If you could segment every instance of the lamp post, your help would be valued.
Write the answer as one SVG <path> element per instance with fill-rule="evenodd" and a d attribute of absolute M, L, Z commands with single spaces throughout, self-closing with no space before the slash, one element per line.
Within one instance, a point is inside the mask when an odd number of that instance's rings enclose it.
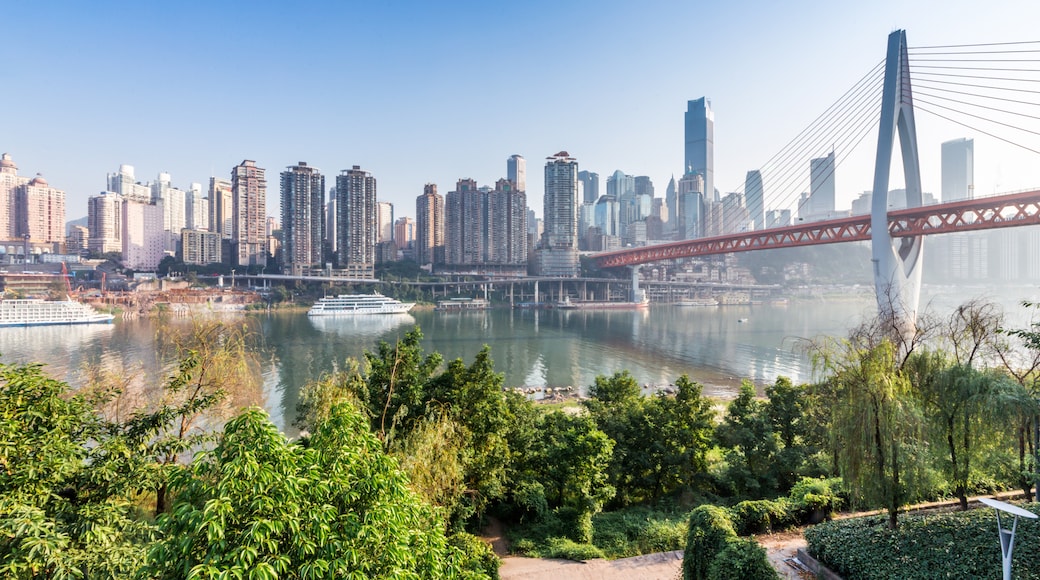
<path fill-rule="evenodd" d="M 1019 517 L 1024 517 L 1028 519 L 1036 519 L 1038 516 L 1017 506 L 1001 501 L 989 498 L 979 498 L 980 502 L 995 509 L 1002 555 L 1003 580 L 1011 580 L 1012 556 L 1014 545 L 1015 534 Z M 1009 530 L 1003 528 L 1000 515 L 1001 511 L 1014 515 L 1013 527 Z"/>

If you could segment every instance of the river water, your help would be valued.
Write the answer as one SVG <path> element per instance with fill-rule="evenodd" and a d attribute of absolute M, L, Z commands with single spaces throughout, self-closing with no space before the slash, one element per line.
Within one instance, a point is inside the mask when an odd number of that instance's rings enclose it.
<path fill-rule="evenodd" d="M 872 295 L 862 290 L 831 298 L 801 299 L 782 305 L 707 307 L 652 305 L 647 311 L 593 310 L 494 310 L 447 314 L 424 309 L 403 315 L 361 317 L 341 320 L 309 319 L 302 311 L 231 315 L 227 320 L 246 323 L 261 341 L 265 405 L 278 426 L 288 428 L 301 386 L 377 345 L 380 340 L 391 342 L 418 325 L 423 330 L 425 350 L 439 352 L 447 359 L 461 358 L 468 363 L 485 343 L 490 346 L 496 370 L 504 374 L 506 385 L 531 388 L 571 386 L 582 391 L 598 376 L 628 369 L 642 385 L 667 385 L 684 373 L 704 385 L 707 396 L 731 397 L 744 377 L 763 385 L 784 374 L 796 382 L 811 380 L 814 371 L 802 347 L 807 339 L 825 336 L 842 336 L 876 309 Z M 145 319 L 106 325 L 23 328 L 0 328 L 0 363 L 43 362 L 50 375 L 74 385 L 83 384 L 84 370 L 93 364 L 123 371 L 148 382 L 164 375 L 156 355 L 156 322 Z M 994 295 L 968 289 L 933 289 L 921 299 L 939 312 L 960 303 L 965 296 Z M 1013 313 L 1019 300 L 1037 298 L 1035 288 L 1010 291 L 1001 303 Z"/>

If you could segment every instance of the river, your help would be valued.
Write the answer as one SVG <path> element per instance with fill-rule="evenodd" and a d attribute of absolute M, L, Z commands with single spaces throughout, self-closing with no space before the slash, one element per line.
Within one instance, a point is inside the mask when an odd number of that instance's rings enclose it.
<path fill-rule="evenodd" d="M 628 369 L 642 385 L 667 385 L 684 373 L 705 386 L 705 394 L 717 397 L 732 396 L 743 377 L 764 385 L 782 374 L 797 382 L 811 380 L 814 371 L 802 347 L 807 339 L 825 336 L 842 336 L 876 309 L 872 295 L 862 289 L 826 298 L 792 300 L 789 304 L 715 307 L 652 305 L 647 311 L 595 310 L 494 310 L 446 314 L 426 309 L 403 315 L 363 317 L 339 320 L 310 319 L 302 312 L 279 312 L 233 315 L 227 320 L 247 322 L 261 343 L 265 405 L 277 425 L 288 429 L 301 386 L 377 345 L 381 339 L 390 342 L 418 325 L 423 330 L 425 350 L 439 352 L 447 359 L 461 358 L 468 363 L 484 344 L 490 345 L 496 370 L 504 374 L 506 385 L 531 388 L 571 386 L 582 391 L 598 376 Z M 105 325 L 0 329 L 0 363 L 43 362 L 50 375 L 76 386 L 84 381 L 85 369 L 96 364 L 147 379 L 162 375 L 155 348 L 157 325 L 145 319 Z M 922 295 L 922 303 L 941 313 L 972 296 L 995 297 L 1020 325 L 1028 321 L 1018 301 L 1037 298 L 1035 288 L 1011 289 L 998 296 L 980 289 L 931 288 Z"/>

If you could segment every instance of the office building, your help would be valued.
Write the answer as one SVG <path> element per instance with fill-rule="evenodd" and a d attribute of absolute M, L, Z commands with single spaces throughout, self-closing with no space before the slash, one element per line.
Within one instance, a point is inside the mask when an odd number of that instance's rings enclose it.
<path fill-rule="evenodd" d="M 258 266 L 263 269 L 267 264 L 266 205 L 266 188 L 265 169 L 257 167 L 254 160 L 245 160 L 232 169 L 233 226 L 231 243 L 233 247 L 234 256 L 231 262 L 233 266 Z"/>
<path fill-rule="evenodd" d="M 764 229 L 765 225 L 764 191 L 762 175 L 759 170 L 747 171 L 745 182 L 744 192 L 748 215 L 754 230 L 759 230 Z"/>
<path fill-rule="evenodd" d="M 325 196 L 325 178 L 317 168 L 311 167 L 302 161 L 294 166 L 290 166 L 280 174 L 280 188 L 282 244 L 281 251 L 283 273 L 301 276 L 306 270 L 323 268 L 324 241 L 326 236 L 324 208 Z"/>
<path fill-rule="evenodd" d="M 974 179 L 973 174 L 974 166 L 973 151 L 974 147 L 973 139 L 962 138 L 941 143 L 941 165 L 942 169 L 941 182 L 941 199 L 942 203 L 974 198 Z"/>
<path fill-rule="evenodd" d="M 377 201 L 376 178 L 356 165 L 349 170 L 343 170 L 336 178 L 337 238 L 337 249 L 338 267 L 346 272 L 349 277 L 364 278 L 374 278 L 375 250 L 377 232 Z"/>
<path fill-rule="evenodd" d="M 209 224 L 209 201 L 204 197 L 201 183 L 191 183 L 188 191 L 186 195 L 186 207 L 185 214 L 187 223 L 186 228 L 200 231 L 210 231 Z"/>
<path fill-rule="evenodd" d="M 423 194 L 417 197 L 416 204 L 416 219 L 415 252 L 416 261 L 420 266 L 442 262 L 445 243 L 445 202 L 443 196 L 439 195 L 435 184 L 429 183 L 424 186 Z"/>
<path fill-rule="evenodd" d="M 507 161 L 507 179 L 515 184 L 516 189 L 522 193 L 526 192 L 526 160 L 520 155 L 514 153 Z"/>
<path fill-rule="evenodd" d="M 812 221 L 826 219 L 832 216 L 835 211 L 835 156 L 833 151 L 825 157 L 810 159 L 810 189 L 804 215 L 807 220 Z"/>
<path fill-rule="evenodd" d="M 134 175 L 134 167 L 126 164 L 121 164 L 117 173 L 107 175 L 108 190 L 121 195 L 124 200 L 146 203 L 151 203 L 154 201 L 152 197 L 152 191 L 150 186 L 137 182 Z"/>
<path fill-rule="evenodd" d="M 694 173 L 702 175 L 704 182 L 704 194 L 707 201 L 718 201 L 714 181 L 714 154 L 713 150 L 714 118 L 710 100 L 703 97 L 699 99 L 688 101 L 688 108 L 685 114 L 685 161 L 684 172 L 689 173 Z"/>
<path fill-rule="evenodd" d="M 698 173 L 688 173 L 679 180 L 677 185 L 675 226 L 676 238 L 680 240 L 689 240 L 705 236 L 705 210 L 704 177 Z"/>
<path fill-rule="evenodd" d="M 544 216 L 544 230 L 538 255 L 537 266 L 538 273 L 544 276 L 577 277 L 580 273 L 577 249 L 577 213 L 578 209 L 577 190 L 578 162 L 564 150 L 548 158 L 545 167 L 545 185 L 543 202 Z"/>
<path fill-rule="evenodd" d="M 594 172 L 584 171 L 580 171 L 578 175 L 579 182 L 581 183 L 583 197 L 582 202 L 586 204 L 594 204 L 599 198 L 599 174 Z"/>

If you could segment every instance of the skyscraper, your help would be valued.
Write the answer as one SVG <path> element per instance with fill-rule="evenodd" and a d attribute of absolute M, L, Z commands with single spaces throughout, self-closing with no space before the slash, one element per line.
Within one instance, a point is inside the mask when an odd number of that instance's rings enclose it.
<path fill-rule="evenodd" d="M 17 175 L 18 168 L 9 153 L 4 153 L 0 159 L 0 240 L 11 240 L 16 239 L 17 216 L 16 203 L 17 191 L 23 186 L 29 183 L 30 178 Z"/>
<path fill-rule="evenodd" d="M 487 258 L 487 236 L 488 232 L 487 211 L 487 195 L 477 187 L 476 181 L 472 179 L 459 179 L 456 188 L 445 196 L 445 263 L 452 265 L 470 265 L 483 264 Z"/>
<path fill-rule="evenodd" d="M 222 239 L 231 239 L 234 228 L 233 225 L 234 205 L 232 191 L 232 185 L 230 181 L 211 176 L 209 187 L 209 231 L 220 234 Z"/>
<path fill-rule="evenodd" d="M 941 143 L 942 184 L 941 199 L 944 203 L 954 201 L 974 198 L 973 157 L 973 139 L 962 138 Z"/>
<path fill-rule="evenodd" d="M 699 99 L 688 101 L 688 109 L 685 114 L 685 162 L 684 173 L 699 173 L 704 179 L 704 194 L 707 201 L 718 201 L 715 192 L 713 163 L 714 159 L 713 147 L 714 119 L 710 100 L 703 97 Z"/>
<path fill-rule="evenodd" d="M 513 182 L 517 190 L 521 192 L 526 192 L 526 161 L 520 154 L 513 154 L 507 161 L 507 179 Z"/>
<path fill-rule="evenodd" d="M 404 249 L 410 246 L 414 242 L 415 236 L 415 222 L 412 218 L 405 216 L 396 220 L 394 224 L 394 240 L 399 248 Z"/>
<path fill-rule="evenodd" d="M 294 166 L 290 166 L 280 175 L 281 197 L 282 252 L 283 272 L 300 276 L 305 270 L 321 268 L 323 263 L 323 247 L 325 236 L 324 204 L 325 200 L 325 178 L 317 168 L 310 167 L 303 161 Z"/>
<path fill-rule="evenodd" d="M 586 171 L 579 171 L 578 178 L 583 185 L 583 203 L 590 204 L 595 203 L 599 196 L 599 177 L 598 173 Z"/>
<path fill-rule="evenodd" d="M 703 176 L 698 173 L 687 173 L 678 183 L 676 217 L 676 239 L 696 239 L 705 236 L 705 207 L 704 182 Z"/>
<path fill-rule="evenodd" d="M 754 230 L 759 230 L 764 229 L 765 225 L 764 194 L 762 175 L 759 170 L 747 171 L 744 190 L 748 214 L 753 226 Z"/>
<path fill-rule="evenodd" d="M 389 202 L 377 202 L 377 243 L 381 243 L 394 241 L 394 211 L 393 204 Z"/>
<path fill-rule="evenodd" d="M 423 194 L 417 197 L 416 204 L 415 253 L 417 262 L 420 266 L 430 264 L 437 263 L 443 259 L 445 228 L 444 219 L 445 205 L 444 198 L 437 193 L 437 185 L 429 183 L 424 186 Z"/>
<path fill-rule="evenodd" d="M 88 228 L 89 232 L 88 249 L 93 253 L 100 254 L 113 252 L 122 253 L 122 209 L 123 199 L 121 195 L 113 192 L 103 192 L 99 195 L 93 196 L 88 199 Z"/>
<path fill-rule="evenodd" d="M 356 165 L 349 170 L 344 170 L 337 176 L 336 187 L 338 217 L 337 222 L 337 245 L 339 268 L 347 270 L 347 276 L 361 278 L 374 278 L 375 256 L 375 249 L 377 234 L 377 219 L 376 178 Z"/>
<path fill-rule="evenodd" d="M 523 191 L 519 191 L 511 180 L 501 179 L 496 182 L 495 188 L 489 195 L 488 199 L 490 223 L 489 228 L 489 242 L 488 261 L 493 264 L 516 265 L 526 264 L 527 258 L 526 196 Z"/>
<path fill-rule="evenodd" d="M 835 156 L 833 151 L 825 157 L 812 159 L 810 163 L 810 195 L 806 214 L 810 220 L 825 219 L 833 214 L 835 210 Z"/>
<path fill-rule="evenodd" d="M 65 192 L 51 187 L 40 174 L 18 188 L 16 198 L 18 225 L 16 232 L 17 236 L 27 238 L 33 243 L 56 244 L 65 245 Z"/>
<path fill-rule="evenodd" d="M 545 183 L 543 204 L 544 214 L 544 228 L 538 262 L 539 274 L 546 276 L 575 277 L 579 275 L 579 267 L 577 249 L 577 213 L 578 209 L 577 190 L 578 162 L 564 150 L 547 158 L 545 169 Z"/>
<path fill-rule="evenodd" d="M 266 188 L 265 169 L 257 167 L 254 160 L 246 160 L 232 169 L 233 229 L 232 233 L 233 255 L 232 264 L 236 266 L 255 266 L 266 267 L 267 261 L 266 238 Z"/>

